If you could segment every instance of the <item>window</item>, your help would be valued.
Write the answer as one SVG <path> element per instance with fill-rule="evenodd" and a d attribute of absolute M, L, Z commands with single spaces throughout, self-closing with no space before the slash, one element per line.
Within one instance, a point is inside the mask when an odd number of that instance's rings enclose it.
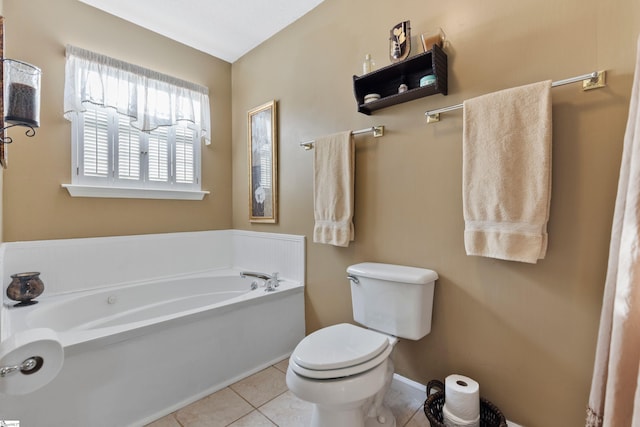
<path fill-rule="evenodd" d="M 64 185 L 72 195 L 105 197 L 176 198 L 201 199 L 206 192 L 201 191 L 200 176 L 201 141 L 209 142 L 209 121 L 208 90 L 202 87 L 87 51 L 68 46 L 65 89 L 65 117 L 72 122 L 72 184 Z"/>
<path fill-rule="evenodd" d="M 199 190 L 199 159 L 200 149 L 197 139 L 197 133 L 193 128 L 183 124 L 159 127 L 152 131 L 144 132 L 132 127 L 128 117 L 116 113 L 113 109 L 97 106 L 90 106 L 73 121 L 74 134 L 72 138 L 75 151 L 73 156 L 75 183 L 85 185 L 149 188 L 161 188 L 170 187 L 174 189 Z"/>

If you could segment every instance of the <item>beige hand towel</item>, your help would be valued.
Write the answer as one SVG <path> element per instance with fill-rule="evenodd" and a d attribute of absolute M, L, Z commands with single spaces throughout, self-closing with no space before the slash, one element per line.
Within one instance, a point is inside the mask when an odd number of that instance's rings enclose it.
<path fill-rule="evenodd" d="M 463 164 L 463 205 L 465 225 L 464 241 L 467 254 L 531 263 L 545 257 L 547 245 L 547 224 L 549 213 L 551 190 L 551 80 L 505 90 L 464 101 Z"/>
<path fill-rule="evenodd" d="M 353 214 L 354 210 L 354 181 L 355 157 L 353 139 L 350 131 L 340 133 L 317 139 L 314 144 L 314 213 L 315 221 L 313 241 L 343 247 L 347 247 L 354 238 Z"/>

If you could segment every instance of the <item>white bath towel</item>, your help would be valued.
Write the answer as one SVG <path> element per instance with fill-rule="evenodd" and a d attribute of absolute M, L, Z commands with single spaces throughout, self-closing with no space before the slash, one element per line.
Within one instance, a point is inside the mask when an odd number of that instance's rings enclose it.
<path fill-rule="evenodd" d="M 354 183 L 355 155 L 352 134 L 348 131 L 317 139 L 314 144 L 314 213 L 315 221 L 313 241 L 343 247 L 347 247 L 354 238 L 353 216 L 354 210 Z"/>
<path fill-rule="evenodd" d="M 547 229 L 551 192 L 551 80 L 501 91 L 464 101 L 463 164 L 463 205 L 465 225 L 464 241 L 467 254 L 531 263 L 545 257 L 547 245 Z"/>

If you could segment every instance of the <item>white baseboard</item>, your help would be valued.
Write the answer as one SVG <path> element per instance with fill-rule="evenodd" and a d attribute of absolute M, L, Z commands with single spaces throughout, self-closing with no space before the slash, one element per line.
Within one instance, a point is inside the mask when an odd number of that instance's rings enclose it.
<path fill-rule="evenodd" d="M 414 381 L 395 373 L 393 375 L 394 380 L 401 382 L 410 386 L 415 389 L 419 390 L 426 393 L 426 386 Z"/>

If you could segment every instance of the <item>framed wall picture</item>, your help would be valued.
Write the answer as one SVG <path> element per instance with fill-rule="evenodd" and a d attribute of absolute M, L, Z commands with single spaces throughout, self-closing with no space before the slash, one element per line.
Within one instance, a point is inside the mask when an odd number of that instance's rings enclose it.
<path fill-rule="evenodd" d="M 0 62 L 0 128 L 4 129 L 4 66 Z M 0 16 L 0 58 L 4 58 L 4 17 Z M 7 169 L 7 155 L 6 150 L 5 143 L 0 143 L 0 167 Z M 0 130 L 0 139 L 4 140 L 6 136 L 6 130 Z"/>
<path fill-rule="evenodd" d="M 277 223 L 278 200 L 277 193 L 277 116 L 276 101 L 274 100 L 248 111 L 248 124 L 249 206 L 249 222 Z"/>

